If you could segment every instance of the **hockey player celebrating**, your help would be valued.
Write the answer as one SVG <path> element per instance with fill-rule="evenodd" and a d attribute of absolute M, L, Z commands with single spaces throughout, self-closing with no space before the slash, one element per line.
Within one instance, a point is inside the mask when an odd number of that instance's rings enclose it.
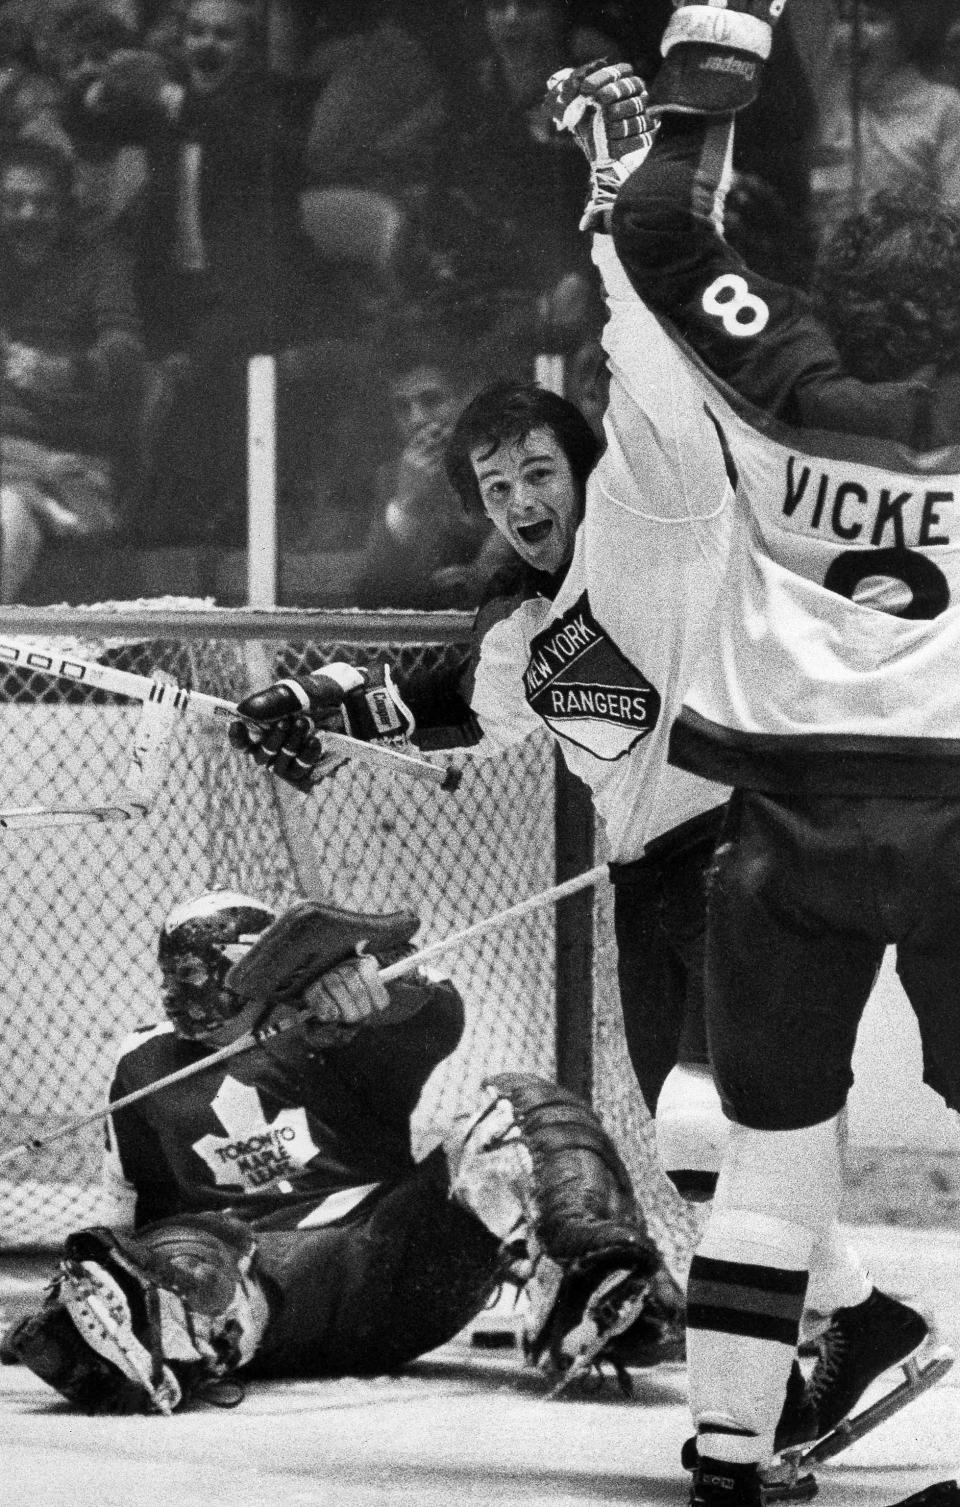
<path fill-rule="evenodd" d="M 4 1358 L 20 1360 L 75 1404 L 89 1410 L 141 1409 L 166 1413 L 215 1384 L 257 1376 L 318 1376 L 391 1371 L 452 1337 L 485 1303 L 499 1282 L 545 1265 L 552 1278 L 535 1337 L 568 1366 L 586 1337 L 619 1366 L 653 1352 L 671 1317 L 668 1280 L 635 1201 L 628 1174 L 595 1114 L 573 1094 L 530 1074 L 492 1077 L 434 1152 L 413 1161 L 409 1121 L 427 1077 L 457 1046 L 463 1027 L 463 1002 L 451 982 L 414 972 L 383 985 L 378 968 L 403 956 L 419 922 L 410 911 L 370 917 L 307 901 L 280 917 L 254 897 L 218 890 L 174 909 L 161 930 L 159 952 L 165 1022 L 134 1033 L 123 1045 L 110 1093 L 111 1101 L 162 1080 L 258 1027 L 289 1024 L 258 1046 L 115 1112 L 109 1123 L 107 1159 L 108 1222 L 72 1235 L 43 1308 L 21 1321 L 4 1341 Z"/>
<path fill-rule="evenodd" d="M 608 235 L 596 234 L 592 248 L 611 314 L 603 333 L 612 375 L 603 452 L 574 404 L 532 385 L 500 385 L 479 394 L 460 417 L 446 451 L 449 477 L 464 506 L 484 509 L 517 554 L 513 575 L 496 580 L 476 620 L 471 658 L 459 674 L 372 675 L 344 663 L 280 681 L 239 703 L 241 712 L 264 729 L 238 723 L 230 732 L 235 745 L 303 790 L 331 769 L 321 741 L 325 725 L 365 739 L 409 740 L 422 749 L 466 747 L 474 757 L 490 757 L 546 726 L 573 772 L 588 784 L 609 838 L 621 1001 L 630 1058 L 645 1102 L 656 1114 L 659 1150 L 666 1169 L 686 1196 L 710 1197 L 729 1129 L 708 1068 L 702 1009 L 704 882 L 727 792 L 722 784 L 692 777 L 667 765 L 667 736 L 713 618 L 729 543 L 732 493 L 716 428 L 704 418 L 701 380 L 630 286 Z M 819 1233 L 806 1305 L 814 1314 L 838 1316 L 826 1329 L 823 1357 L 807 1393 L 796 1366 L 775 1438 L 778 1448 L 820 1437 L 845 1415 L 875 1376 L 913 1351 L 928 1329 L 919 1314 L 879 1293 L 828 1219 Z M 835 1354 L 848 1313 L 876 1338 L 869 1369 L 838 1370 Z M 626 172 L 612 156 L 597 171 L 588 219 L 599 224 Z"/>
<path fill-rule="evenodd" d="M 820 268 L 825 324 L 804 296 L 756 275 L 726 246 L 720 228 L 734 114 L 753 99 L 783 1 L 738 0 L 722 9 L 680 2 L 663 38 L 664 63 L 650 94 L 661 126 L 649 156 L 618 190 L 609 218 L 614 244 L 635 289 L 711 372 L 699 395 L 729 448 L 746 517 L 736 535 L 715 624 L 670 743 L 676 765 L 737 786 L 715 865 L 709 912 L 706 991 L 711 1059 L 733 1126 L 706 1236 L 692 1264 L 688 1292 L 688 1355 L 698 1450 L 692 1500 L 703 1507 L 749 1507 L 762 1501 L 760 1467 L 770 1452 L 797 1339 L 813 1247 L 840 1196 L 836 1125 L 849 1091 L 855 1032 L 887 944 L 896 945 L 900 977 L 919 1017 L 927 1082 L 960 1108 L 960 1067 L 953 1018 L 960 887 L 957 839 L 960 790 L 956 574 L 960 460 L 936 378 L 950 363 L 960 318 L 960 220 L 936 204 L 883 199 L 840 229 Z M 625 146 L 649 137 L 646 90 L 625 66 L 579 78 L 579 103 Z M 839 1316 L 829 1368 L 854 1397 L 873 1368 L 888 1314 L 873 1298 Z"/>

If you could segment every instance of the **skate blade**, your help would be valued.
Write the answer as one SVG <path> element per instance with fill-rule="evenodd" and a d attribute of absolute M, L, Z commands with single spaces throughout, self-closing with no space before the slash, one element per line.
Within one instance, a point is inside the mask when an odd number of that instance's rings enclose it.
<path fill-rule="evenodd" d="M 587 1375 L 609 1341 L 627 1329 L 642 1312 L 651 1284 L 645 1280 L 620 1301 L 598 1329 L 594 1337 L 580 1347 L 569 1366 L 546 1395 L 545 1401 L 552 1401 L 563 1394 L 569 1387 Z"/>
<path fill-rule="evenodd" d="M 818 1482 L 811 1472 L 791 1480 L 763 1477 L 762 1493 L 764 1504 L 782 1501 L 796 1502 L 809 1501 L 817 1496 L 819 1489 Z"/>
<path fill-rule="evenodd" d="M 867 1408 L 850 1418 L 845 1418 L 815 1443 L 785 1451 L 781 1460 L 795 1478 L 812 1466 L 822 1465 L 866 1436 L 926 1392 L 947 1374 L 956 1357 L 947 1343 L 930 1350 L 921 1350 L 899 1364 L 904 1376 L 903 1382 Z"/>

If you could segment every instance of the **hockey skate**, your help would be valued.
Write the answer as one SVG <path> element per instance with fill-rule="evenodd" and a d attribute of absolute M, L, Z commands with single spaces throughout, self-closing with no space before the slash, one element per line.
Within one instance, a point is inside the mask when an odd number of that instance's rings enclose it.
<path fill-rule="evenodd" d="M 763 1474 L 767 1500 L 803 1500 L 815 1492 L 811 1470 L 831 1459 L 903 1409 L 942 1378 L 954 1363 L 954 1353 L 946 1346 L 928 1346 L 929 1328 L 922 1316 L 913 1309 L 875 1289 L 861 1305 L 838 1309 L 820 1339 L 820 1356 L 807 1388 L 806 1405 L 814 1410 L 816 1419 L 815 1442 L 784 1450 L 780 1459 Z M 853 1416 L 847 1416 L 873 1381 L 897 1364 L 903 1367 L 904 1379 L 886 1395 Z"/>
<path fill-rule="evenodd" d="M 754 1465 L 733 1464 L 704 1457 L 697 1464 L 693 1471 L 689 1500 L 690 1507 L 764 1507 L 766 1499 L 758 1466 Z"/>

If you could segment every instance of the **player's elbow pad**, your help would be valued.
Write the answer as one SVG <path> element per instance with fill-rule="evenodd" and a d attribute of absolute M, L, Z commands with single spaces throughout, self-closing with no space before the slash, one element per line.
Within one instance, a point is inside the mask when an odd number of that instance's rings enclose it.
<path fill-rule="evenodd" d="M 683 1197 L 694 1202 L 712 1198 L 729 1133 L 729 1123 L 721 1108 L 720 1099 L 709 1068 L 698 1064 L 677 1064 L 666 1077 L 657 1102 L 655 1120 L 658 1153 L 664 1169 Z"/>

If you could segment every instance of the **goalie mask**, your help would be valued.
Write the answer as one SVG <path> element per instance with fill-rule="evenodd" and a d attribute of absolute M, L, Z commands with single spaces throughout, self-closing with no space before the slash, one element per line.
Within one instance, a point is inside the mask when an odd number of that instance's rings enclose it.
<path fill-rule="evenodd" d="M 200 1040 L 212 1039 L 222 1046 L 251 1026 L 249 1003 L 225 985 L 227 973 L 246 953 L 258 937 L 276 918 L 274 910 L 250 896 L 230 891 L 214 891 L 175 907 L 168 915 L 159 934 L 158 960 L 162 975 L 162 1004 L 179 1035 Z"/>

